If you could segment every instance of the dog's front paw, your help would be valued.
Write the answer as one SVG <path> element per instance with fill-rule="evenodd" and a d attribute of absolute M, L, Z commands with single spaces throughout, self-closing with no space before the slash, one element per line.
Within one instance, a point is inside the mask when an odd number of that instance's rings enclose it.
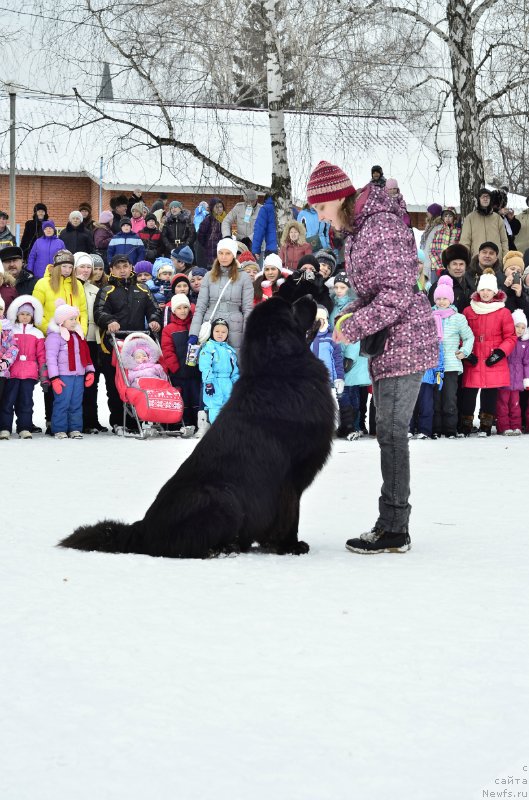
<path fill-rule="evenodd" d="M 291 553 L 295 555 L 299 555 L 308 553 L 310 549 L 309 545 L 303 541 L 299 541 L 292 547 Z"/>

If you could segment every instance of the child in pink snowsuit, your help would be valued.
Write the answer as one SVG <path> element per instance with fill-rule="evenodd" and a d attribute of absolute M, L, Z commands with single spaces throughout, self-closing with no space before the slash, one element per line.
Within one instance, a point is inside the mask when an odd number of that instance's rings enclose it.
<path fill-rule="evenodd" d="M 161 352 L 159 346 L 151 339 L 145 336 L 142 336 L 125 343 L 122 351 L 123 364 L 127 371 L 127 375 L 129 383 L 132 388 L 140 388 L 139 383 L 140 378 L 158 378 L 167 381 L 168 379 L 167 375 L 162 367 L 158 362 Z"/>
<path fill-rule="evenodd" d="M 510 386 L 498 390 L 496 413 L 497 419 L 497 433 L 510 436 L 521 435 L 521 421 L 520 392 L 529 389 L 529 332 L 527 328 L 527 317 L 521 309 L 517 309 L 512 314 L 517 336 L 517 342 L 515 348 L 508 357 L 510 376 Z"/>

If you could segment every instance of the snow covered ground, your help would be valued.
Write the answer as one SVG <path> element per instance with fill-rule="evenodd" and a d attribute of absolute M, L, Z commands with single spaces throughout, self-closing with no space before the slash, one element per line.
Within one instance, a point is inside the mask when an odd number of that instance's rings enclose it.
<path fill-rule="evenodd" d="M 200 562 L 55 550 L 54 544 L 77 525 L 108 515 L 132 520 L 143 514 L 159 487 L 196 445 L 194 441 L 157 440 L 141 442 L 104 435 L 60 442 L 41 437 L 0 443 L 4 475 L 2 494 L 0 656 L 1 717 L 0 796 L 3 800 L 264 800 L 466 800 L 504 789 L 501 778 L 529 779 L 528 690 L 528 584 L 526 486 L 529 438 L 426 442 L 412 442 L 413 484 L 413 550 L 406 555 L 358 556 L 344 551 L 345 539 L 368 528 L 374 521 L 379 488 L 378 449 L 374 440 L 335 444 L 332 459 L 302 500 L 301 535 L 312 545 L 309 556 L 283 557 L 257 554 Z M 528 792 L 527 785 L 513 783 L 507 790 Z"/>

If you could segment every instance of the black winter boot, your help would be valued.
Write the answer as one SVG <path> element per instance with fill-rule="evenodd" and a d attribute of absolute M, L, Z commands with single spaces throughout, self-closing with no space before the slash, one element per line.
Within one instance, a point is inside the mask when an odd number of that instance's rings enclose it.
<path fill-rule="evenodd" d="M 473 425 L 473 416 L 464 416 L 464 414 L 461 418 L 461 431 L 466 438 L 472 433 Z"/>
<path fill-rule="evenodd" d="M 340 424 L 336 434 L 338 438 L 346 438 L 348 434 L 355 430 L 355 415 L 352 406 L 344 406 L 339 408 L 340 414 Z"/>

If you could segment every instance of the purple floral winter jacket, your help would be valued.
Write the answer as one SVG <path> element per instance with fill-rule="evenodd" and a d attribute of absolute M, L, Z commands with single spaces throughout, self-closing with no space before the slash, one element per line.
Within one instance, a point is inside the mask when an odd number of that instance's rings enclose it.
<path fill-rule="evenodd" d="M 368 184 L 359 196 L 355 206 L 354 229 L 345 242 L 345 258 L 346 270 L 359 299 L 345 309 L 344 313 L 352 311 L 353 315 L 342 324 L 341 331 L 350 342 L 355 342 L 389 326 L 389 333 L 384 354 L 370 359 L 370 372 L 373 380 L 422 372 L 437 365 L 438 359 L 438 342 L 434 320 L 426 295 L 414 292 L 417 276 L 417 252 L 411 230 L 404 224 L 398 204 L 380 187 Z"/>
<path fill-rule="evenodd" d="M 508 361 L 510 374 L 510 387 L 511 391 L 520 391 L 524 390 L 529 378 L 529 340 L 526 340 L 518 338 L 514 349 L 508 357 Z"/>

